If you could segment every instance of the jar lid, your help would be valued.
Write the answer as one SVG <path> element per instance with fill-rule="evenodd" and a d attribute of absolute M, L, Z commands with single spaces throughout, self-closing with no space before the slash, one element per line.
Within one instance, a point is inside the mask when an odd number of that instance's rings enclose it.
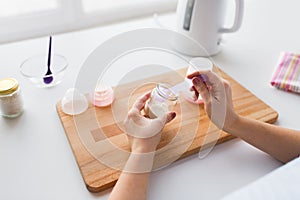
<path fill-rule="evenodd" d="M 14 92 L 18 89 L 19 85 L 17 80 L 12 78 L 7 78 L 0 80 L 0 95 L 6 95 L 10 94 Z"/>

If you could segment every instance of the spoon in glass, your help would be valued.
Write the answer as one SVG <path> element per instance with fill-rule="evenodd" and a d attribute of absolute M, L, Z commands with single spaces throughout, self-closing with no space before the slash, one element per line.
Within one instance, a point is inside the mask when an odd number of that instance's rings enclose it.
<path fill-rule="evenodd" d="M 52 49 L 51 51 L 52 47 L 52 36 L 50 36 L 49 41 L 48 59 L 47 62 L 47 71 L 44 78 L 42 79 L 44 79 L 44 83 L 46 84 L 50 84 L 53 80 L 53 78 L 52 73 L 50 68 L 51 62 L 51 53 Z"/>

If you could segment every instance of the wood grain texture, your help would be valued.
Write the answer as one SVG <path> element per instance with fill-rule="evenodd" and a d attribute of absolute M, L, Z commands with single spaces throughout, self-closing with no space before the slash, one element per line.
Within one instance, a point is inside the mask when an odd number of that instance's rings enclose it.
<path fill-rule="evenodd" d="M 182 82 L 185 76 L 186 68 L 180 70 L 170 72 L 156 76 L 122 85 L 114 88 L 116 98 L 112 106 L 104 108 L 97 108 L 91 105 L 85 113 L 75 116 L 70 116 L 63 113 L 59 101 L 57 105 L 57 111 L 60 118 L 74 155 L 88 190 L 92 192 L 99 192 L 114 186 L 123 168 L 130 153 L 128 143 L 122 127 L 122 122 L 132 104 L 138 96 L 152 89 L 157 82 L 166 82 L 173 84 Z M 214 144 L 219 144 L 234 138 L 233 136 L 217 129 L 210 121 L 205 113 L 202 105 L 198 106 L 189 103 L 181 97 L 179 102 L 175 108 L 177 115 L 176 119 L 169 124 L 164 128 L 161 140 L 156 153 L 154 164 L 154 169 L 158 169 L 172 163 L 177 160 L 199 152 L 200 149 L 213 148 Z M 236 111 L 243 116 L 269 123 L 274 123 L 278 117 L 278 113 L 271 108 L 239 84 L 225 73 L 215 68 L 214 70 L 231 83 L 233 94 L 233 100 Z"/>

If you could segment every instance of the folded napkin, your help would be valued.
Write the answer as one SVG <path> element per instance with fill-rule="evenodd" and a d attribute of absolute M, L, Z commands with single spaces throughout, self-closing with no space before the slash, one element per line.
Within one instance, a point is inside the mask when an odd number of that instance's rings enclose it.
<path fill-rule="evenodd" d="M 300 93 L 300 54 L 297 54 L 289 52 L 281 52 L 280 57 L 274 73 L 271 81 L 271 85 L 277 88 L 282 89 L 286 91 Z"/>

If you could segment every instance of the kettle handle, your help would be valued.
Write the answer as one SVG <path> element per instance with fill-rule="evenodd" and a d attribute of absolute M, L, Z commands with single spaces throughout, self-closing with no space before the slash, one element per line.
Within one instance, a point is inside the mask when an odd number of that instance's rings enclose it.
<path fill-rule="evenodd" d="M 222 28 L 218 31 L 221 33 L 229 33 L 236 32 L 241 26 L 243 17 L 244 9 L 244 0 L 235 0 L 236 7 L 235 12 L 235 19 L 232 27 L 230 28 Z"/>

